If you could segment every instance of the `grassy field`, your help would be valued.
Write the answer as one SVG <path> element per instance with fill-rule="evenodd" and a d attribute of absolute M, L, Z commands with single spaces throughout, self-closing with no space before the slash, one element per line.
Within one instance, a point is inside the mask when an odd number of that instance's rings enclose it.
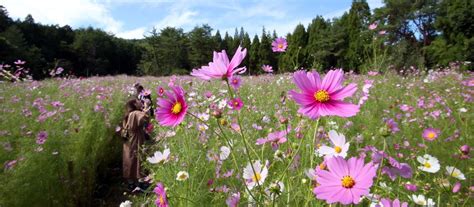
<path fill-rule="evenodd" d="M 369 89 L 368 100 L 362 105 L 358 114 L 350 118 L 328 117 L 312 120 L 297 113 L 298 106 L 286 93 L 295 88 L 291 74 L 242 77 L 242 86 L 234 92 L 244 103 L 242 110 L 231 110 L 226 105 L 231 93 L 224 81 L 202 81 L 188 76 L 165 78 L 123 76 L 67 80 L 53 79 L 38 82 L 0 83 L 0 102 L 3 106 L 0 121 L 0 161 L 5 164 L 1 176 L 0 206 L 92 206 L 96 175 L 112 162 L 120 162 L 121 140 L 114 132 L 122 117 L 131 86 L 137 82 L 152 90 L 152 98 L 159 97 L 156 89 L 161 86 L 167 91 L 169 84 L 180 85 L 186 92 L 186 101 L 189 107 L 184 121 L 175 128 L 160 126 L 154 121 L 153 140 L 144 146 L 141 157 L 152 186 L 147 192 L 128 196 L 134 206 L 154 206 L 158 196 L 151 192 L 157 183 L 162 183 L 166 190 L 168 203 L 172 206 L 226 206 L 226 200 L 236 194 L 240 195 L 239 205 L 312 206 L 326 206 L 326 202 L 315 197 L 313 190 L 318 183 L 305 172 L 320 165 L 324 160 L 314 152 L 321 146 L 331 146 L 327 135 L 331 129 L 343 134 L 350 145 L 347 157 L 365 157 L 365 162 L 376 162 L 374 153 L 384 151 L 385 157 L 378 161 L 377 175 L 370 190 L 373 199 L 365 197 L 360 205 L 365 206 L 384 198 L 395 199 L 415 205 L 412 195 L 423 195 L 440 206 L 472 206 L 473 162 L 469 155 L 460 151 L 462 145 L 473 146 L 473 74 L 451 70 L 405 76 L 389 73 L 372 76 L 347 74 L 345 83 L 354 82 L 358 84 L 357 94 L 345 100 L 357 104 L 363 95 L 362 87 L 372 80 L 374 85 Z M 269 170 L 264 182 L 249 191 L 242 178 L 249 161 L 259 161 Z M 383 167 L 394 167 L 389 157 L 410 166 L 413 174 L 406 178 L 398 176 L 393 180 L 382 172 Z M 438 159 L 441 167 L 436 173 L 422 171 L 416 157 L 428 154 Z M 256 141 L 278 131 L 285 131 L 287 141 L 273 146 L 269 143 L 257 146 Z M 146 161 L 156 151 L 171 150 L 165 162 L 154 164 Z M 431 142 L 423 138 L 423 131 L 429 128 L 439 129 L 438 137 Z M 446 166 L 454 166 L 465 175 L 464 181 L 448 175 Z M 183 170 L 190 175 L 177 180 L 177 173 Z M 406 184 L 417 185 L 417 191 L 408 191 Z M 461 186 L 459 191 L 452 190 L 458 181 Z M 230 150 L 229 156 L 222 152 L 223 146 Z M 215 111 L 219 108 L 223 112 L 216 116 Z M 393 123 L 399 126 L 397 131 Z"/>

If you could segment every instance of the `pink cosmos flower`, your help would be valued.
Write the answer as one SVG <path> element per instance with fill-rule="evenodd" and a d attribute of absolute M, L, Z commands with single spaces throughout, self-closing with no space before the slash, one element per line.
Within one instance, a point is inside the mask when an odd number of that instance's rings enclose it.
<path fill-rule="evenodd" d="M 149 96 L 151 94 L 151 90 L 147 89 L 144 89 L 141 93 L 142 96 Z"/>
<path fill-rule="evenodd" d="M 416 192 L 418 188 L 417 186 L 413 184 L 408 183 L 406 184 L 405 185 L 405 189 L 407 189 L 409 191 Z"/>
<path fill-rule="evenodd" d="M 6 170 L 11 169 L 16 165 L 18 161 L 16 160 L 10 160 L 12 161 L 7 161 L 4 166 L 4 167 Z"/>
<path fill-rule="evenodd" d="M 459 191 L 461 187 L 461 183 L 460 182 L 456 182 L 453 187 L 452 192 L 455 193 L 459 192 Z"/>
<path fill-rule="evenodd" d="M 233 76 L 229 79 L 229 83 L 234 89 L 238 89 L 241 85 L 241 81 L 242 83 L 240 76 Z"/>
<path fill-rule="evenodd" d="M 318 199 L 322 199 L 331 204 L 337 202 L 345 205 L 354 203 L 357 204 L 361 201 L 361 196 L 369 195 L 369 190 L 373 183 L 373 179 L 376 175 L 376 169 L 372 163 L 364 164 L 364 159 L 353 157 L 347 161 L 341 157 L 337 156 L 338 157 L 327 158 L 326 163 L 328 170 L 321 170 L 317 171 L 317 176 L 316 180 L 320 184 L 312 190 Z"/>
<path fill-rule="evenodd" d="M 382 197 L 381 202 L 384 207 L 408 207 L 408 203 L 407 202 L 399 203 L 401 202 L 397 199 L 393 200 L 393 202 L 389 199 L 383 198 Z"/>
<path fill-rule="evenodd" d="M 159 207 L 168 207 L 169 205 L 167 198 L 166 190 L 165 189 L 163 184 L 162 183 L 158 183 L 156 187 L 154 188 L 153 193 L 154 191 L 157 197 L 157 198 L 155 202 L 156 206 Z"/>
<path fill-rule="evenodd" d="M 236 68 L 242 61 L 245 58 L 247 51 L 246 49 L 239 46 L 236 51 L 230 63 L 225 50 L 222 50 L 222 52 L 214 52 L 213 62 L 210 62 L 208 66 L 203 66 L 199 69 L 194 69 L 191 73 L 192 76 L 195 76 L 204 80 L 209 80 L 213 78 L 218 79 L 228 79 L 232 77 L 236 73 L 240 74 L 246 71 L 246 67 Z"/>
<path fill-rule="evenodd" d="M 359 111 L 359 106 L 341 101 L 345 98 L 353 95 L 357 89 L 357 84 L 352 83 L 344 87 L 342 84 L 344 80 L 342 69 L 330 70 L 326 75 L 322 81 L 321 80 L 319 74 L 315 71 L 308 72 L 300 71 L 295 72 L 293 76 L 294 82 L 301 90 L 301 94 L 292 90 L 288 92 L 294 100 L 300 105 L 298 112 L 312 118 L 310 119 L 315 119 L 321 116 L 331 116 L 350 117 L 356 115 Z"/>
<path fill-rule="evenodd" d="M 56 76 L 57 75 L 61 74 L 64 70 L 62 67 L 58 67 L 55 72 Z"/>
<path fill-rule="evenodd" d="M 398 123 L 393 120 L 395 119 L 388 119 L 386 120 L 385 121 L 386 125 L 390 131 L 391 133 L 395 133 L 401 130 L 399 128 L 398 126 Z"/>
<path fill-rule="evenodd" d="M 379 73 L 380 72 L 374 71 L 369 71 L 368 74 L 370 76 L 377 76 Z"/>
<path fill-rule="evenodd" d="M 41 145 L 45 143 L 48 137 L 48 133 L 45 131 L 40 131 L 37 135 L 36 143 Z"/>
<path fill-rule="evenodd" d="M 231 195 L 226 199 L 226 203 L 228 207 L 237 207 L 240 200 L 240 192 L 236 192 L 238 193 L 235 193 Z"/>
<path fill-rule="evenodd" d="M 384 30 L 382 30 L 377 33 L 380 35 L 385 35 L 386 33 L 386 31 Z"/>
<path fill-rule="evenodd" d="M 368 28 L 370 29 L 368 30 L 373 30 L 377 28 L 378 24 L 377 23 L 373 23 L 371 24 L 370 24 Z"/>
<path fill-rule="evenodd" d="M 52 104 L 51 105 L 54 107 L 61 107 L 65 105 L 59 101 L 54 101 L 50 103 Z"/>
<path fill-rule="evenodd" d="M 263 65 L 262 68 L 262 70 L 268 73 L 272 73 L 273 71 L 272 66 L 268 65 Z"/>
<path fill-rule="evenodd" d="M 239 110 L 243 107 L 243 103 L 241 99 L 239 98 L 235 98 L 233 99 L 229 101 L 228 100 L 228 105 L 234 110 Z"/>
<path fill-rule="evenodd" d="M 423 131 L 422 136 L 425 140 L 429 141 L 433 141 L 439 136 L 440 132 L 440 131 L 441 130 L 432 128 L 428 128 Z"/>
<path fill-rule="evenodd" d="M 22 65 L 26 63 L 26 61 L 18 60 L 13 63 L 17 65 Z"/>
<path fill-rule="evenodd" d="M 162 98 L 158 98 L 157 104 L 158 106 L 155 112 L 156 119 L 160 125 L 166 126 L 170 126 L 174 127 L 181 123 L 184 119 L 187 109 L 187 105 L 185 101 L 184 94 L 184 90 L 180 86 L 172 87 L 172 91 L 165 91 L 166 97 Z"/>
<path fill-rule="evenodd" d="M 272 48 L 273 52 L 285 52 L 287 48 L 288 44 L 286 39 L 281 37 L 277 38 L 272 42 Z"/>
<path fill-rule="evenodd" d="M 275 150 L 280 146 L 278 145 L 284 143 L 288 140 L 287 139 L 286 137 L 287 133 L 284 129 L 284 131 L 280 131 L 269 133 L 266 138 L 260 138 L 256 140 L 256 145 L 262 145 L 269 142 L 270 143 L 271 143 L 274 150 Z"/>

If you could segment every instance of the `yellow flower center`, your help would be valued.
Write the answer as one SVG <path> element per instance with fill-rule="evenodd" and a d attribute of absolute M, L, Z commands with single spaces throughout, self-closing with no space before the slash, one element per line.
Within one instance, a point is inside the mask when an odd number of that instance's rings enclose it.
<path fill-rule="evenodd" d="M 235 101 L 234 100 L 234 105 L 235 107 L 239 106 L 239 102 Z"/>
<path fill-rule="evenodd" d="M 338 146 L 335 146 L 334 149 L 336 153 L 340 153 L 342 150 L 342 148 Z"/>
<path fill-rule="evenodd" d="M 180 102 L 176 102 L 173 106 L 171 110 L 171 111 L 173 114 L 177 114 L 181 112 L 182 108 L 182 106 Z"/>
<path fill-rule="evenodd" d="M 281 49 L 283 48 L 283 44 L 278 44 L 278 48 Z"/>
<path fill-rule="evenodd" d="M 235 78 L 233 81 L 234 84 L 237 84 L 238 82 L 237 78 L 236 80 Z"/>
<path fill-rule="evenodd" d="M 314 93 L 314 97 L 317 101 L 322 103 L 325 102 L 329 101 L 330 99 L 329 93 L 325 90 L 318 90 L 318 91 Z"/>
<path fill-rule="evenodd" d="M 163 197 L 163 196 L 160 195 L 159 200 L 160 205 L 161 204 L 165 204 Z"/>
<path fill-rule="evenodd" d="M 350 176 L 344 176 L 341 181 L 342 181 L 342 186 L 345 188 L 352 188 L 355 184 L 355 180 Z"/>
<path fill-rule="evenodd" d="M 424 165 L 425 168 L 431 168 L 431 164 L 429 162 L 425 162 Z"/>
<path fill-rule="evenodd" d="M 319 169 L 324 170 L 326 167 L 327 166 L 323 163 L 322 163 L 319 165 Z"/>
<path fill-rule="evenodd" d="M 257 182 L 261 180 L 261 178 L 262 178 L 260 173 L 256 172 L 254 175 L 253 177 L 252 175 L 252 178 L 253 182 Z"/>
<path fill-rule="evenodd" d="M 436 134 L 434 132 L 430 132 L 429 134 L 428 132 L 427 138 L 431 140 L 435 138 Z"/>
<path fill-rule="evenodd" d="M 186 174 L 182 173 L 184 174 L 182 174 L 178 177 L 182 180 L 186 179 L 187 178 Z"/>
<path fill-rule="evenodd" d="M 451 174 L 451 176 L 456 177 L 460 176 L 460 175 L 457 171 L 453 171 Z"/>

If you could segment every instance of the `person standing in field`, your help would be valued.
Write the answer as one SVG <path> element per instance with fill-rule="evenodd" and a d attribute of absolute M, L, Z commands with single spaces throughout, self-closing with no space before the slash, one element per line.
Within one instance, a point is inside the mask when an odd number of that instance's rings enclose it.
<path fill-rule="evenodd" d="M 145 105 L 143 106 L 140 100 L 133 99 L 126 102 L 126 114 L 123 120 L 123 127 L 126 133 L 125 141 L 123 145 L 123 177 L 128 180 L 129 187 L 136 186 L 139 179 L 143 177 L 141 173 L 140 156 L 139 154 L 141 145 L 144 143 L 146 134 L 144 126 L 149 122 L 149 118 L 148 111 L 150 110 L 150 106 L 145 102 Z"/>
<path fill-rule="evenodd" d="M 151 91 L 149 90 L 145 90 L 143 86 L 139 83 L 138 82 L 135 86 L 137 94 L 137 98 L 141 101 L 144 106 L 146 102 L 150 107 L 149 114 L 150 118 L 154 116 L 153 103 L 151 96 Z"/>

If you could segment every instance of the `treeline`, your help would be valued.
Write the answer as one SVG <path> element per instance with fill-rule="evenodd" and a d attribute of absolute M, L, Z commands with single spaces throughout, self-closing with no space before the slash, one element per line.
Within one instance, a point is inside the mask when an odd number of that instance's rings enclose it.
<path fill-rule="evenodd" d="M 99 29 L 88 28 L 75 30 L 68 26 L 46 25 L 36 23 L 30 14 L 23 20 L 11 20 L 5 7 L 0 7 L 0 63 L 11 64 L 17 59 L 26 60 L 34 79 L 40 79 L 48 76 L 50 70 L 62 66 L 66 73 L 81 76 L 116 74 L 157 75 L 188 74 L 194 68 L 207 64 L 212 58 L 212 51 L 226 50 L 230 57 L 239 44 L 248 49 L 248 54 L 243 63 L 248 69 L 249 74 L 261 73 L 261 65 L 272 65 L 275 72 L 287 72 L 302 68 L 312 68 L 323 70 L 333 67 L 340 67 L 358 72 L 388 68 L 399 70 L 413 66 L 419 68 L 446 65 L 454 61 L 474 61 L 474 25 L 474 3 L 470 0 L 384 0 L 384 7 L 378 8 L 372 13 L 365 0 L 354 0 L 350 10 L 340 17 L 328 19 L 318 16 L 307 26 L 301 24 L 297 25 L 293 32 L 284 36 L 288 41 L 288 47 L 285 53 L 274 53 L 271 49 L 271 43 L 279 34 L 263 29 L 261 34 L 251 37 L 242 27 L 232 35 L 218 31 L 213 35 L 213 29 L 207 25 L 198 26 L 186 33 L 182 29 L 169 27 L 152 31 L 142 40 L 127 40 L 115 37 Z"/>

